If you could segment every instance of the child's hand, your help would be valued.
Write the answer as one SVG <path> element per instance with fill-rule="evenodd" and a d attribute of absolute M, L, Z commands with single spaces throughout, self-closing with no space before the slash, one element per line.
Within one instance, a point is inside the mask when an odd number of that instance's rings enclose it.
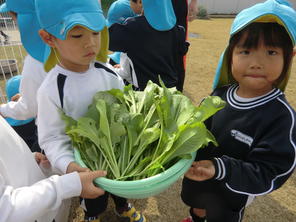
<path fill-rule="evenodd" d="M 76 163 L 74 162 L 72 162 L 68 165 L 66 173 L 70 173 L 75 171 L 78 172 L 90 172 L 90 169 L 81 167 Z"/>
<path fill-rule="evenodd" d="M 98 177 L 106 176 L 106 171 L 95 171 L 91 172 L 83 172 L 79 173 L 79 174 L 81 181 L 82 186 L 81 197 L 86 198 L 92 199 L 102 195 L 106 192 L 104 190 L 98 187 L 97 187 L 93 184 L 93 180 Z"/>
<path fill-rule="evenodd" d="M 190 21 L 190 22 L 197 18 L 198 9 L 197 0 L 191 0 L 191 2 L 188 6 L 188 21 Z"/>
<path fill-rule="evenodd" d="M 215 168 L 213 162 L 209 160 L 201 160 L 203 161 L 194 162 L 191 167 L 184 176 L 192 180 L 198 181 L 202 181 L 210 179 L 215 175 Z"/>
<path fill-rule="evenodd" d="M 39 165 L 45 169 L 49 169 L 51 166 L 49 161 L 45 155 L 39 152 L 36 152 L 35 155 L 35 159 L 38 165 Z"/>
<path fill-rule="evenodd" d="M 11 97 L 11 101 L 17 102 L 21 96 L 21 95 L 22 94 L 19 93 L 15 94 L 15 95 Z"/>

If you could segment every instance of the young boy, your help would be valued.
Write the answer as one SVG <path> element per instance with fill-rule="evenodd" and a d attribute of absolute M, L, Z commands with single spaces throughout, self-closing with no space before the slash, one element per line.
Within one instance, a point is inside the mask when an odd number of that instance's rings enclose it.
<path fill-rule="evenodd" d="M 183 69 L 183 56 L 187 51 L 188 46 L 185 40 L 185 32 L 183 27 L 176 26 L 176 20 L 171 1 L 163 0 L 131 0 L 131 8 L 138 8 L 143 5 L 143 14 L 128 20 L 125 24 L 114 24 L 109 28 L 110 38 L 110 50 L 123 52 L 126 56 L 121 65 L 131 70 L 133 76 L 124 76 L 124 78 L 131 82 L 136 88 L 143 90 L 149 80 L 159 84 L 159 75 L 167 87 L 173 87 L 177 86 L 177 90 L 182 90 L 179 84 L 181 73 Z M 125 66 L 125 60 L 128 60 L 127 66 Z"/>
<path fill-rule="evenodd" d="M 48 45 L 45 51 L 44 62 L 45 68 L 49 73 L 38 91 L 38 117 L 37 121 L 39 141 L 40 145 L 44 150 L 53 167 L 58 169 L 65 173 L 69 173 L 75 171 L 81 172 L 90 170 L 82 167 L 75 163 L 73 155 L 73 149 L 70 139 L 65 133 L 65 124 L 61 117 L 61 111 L 75 119 L 79 118 L 85 114 L 96 92 L 108 90 L 115 88 L 122 89 L 124 85 L 122 79 L 106 65 L 108 48 L 108 32 L 105 19 L 100 6 L 97 0 L 83 0 L 78 1 L 68 0 L 36 0 L 35 4 L 39 22 L 42 28 L 39 33 L 41 37 Z M 99 215 L 107 208 L 108 193 L 103 196 L 95 200 L 84 199 L 84 203 L 86 208 L 85 215 L 85 221 L 99 221 Z M 126 199 L 113 196 L 115 203 L 118 215 L 130 221 L 142 222 L 146 219 L 128 203 Z"/>
<path fill-rule="evenodd" d="M 99 171 L 79 173 L 75 172 L 62 176 L 53 176 L 46 178 L 36 163 L 31 152 L 25 143 L 7 123 L 0 115 L 0 139 L 1 143 L 0 150 L 1 153 L 0 158 L 0 207 L 1 210 L 0 217 L 0 222 L 16 222 L 14 221 L 31 222 L 35 221 L 42 222 L 52 222 L 61 206 L 63 200 L 76 196 L 82 196 L 86 198 L 94 198 L 104 194 L 103 190 L 93 185 L 93 180 L 98 177 L 106 175 L 106 172 Z M 59 222 L 64 222 L 68 219 L 64 219 Z"/>
<path fill-rule="evenodd" d="M 198 151 L 196 161 L 184 177 L 181 197 L 184 202 L 191 207 L 190 212 L 192 217 L 182 220 L 187 221 L 201 222 L 206 220 L 208 222 L 228 221 L 237 222 L 242 221 L 244 209 L 256 196 L 264 195 L 281 187 L 293 173 L 296 161 L 296 127 L 295 123 L 296 113 L 286 100 L 284 95 L 284 91 L 289 78 L 292 59 L 295 54 L 296 28 L 296 12 L 285 0 L 269 0 L 265 2 L 257 4 L 239 13 L 233 22 L 229 44 L 222 56 L 217 69 L 213 95 L 219 96 L 228 103 L 225 108 L 219 111 L 207 122 L 207 126 L 216 138 L 219 146 L 215 147 L 211 145 Z"/>

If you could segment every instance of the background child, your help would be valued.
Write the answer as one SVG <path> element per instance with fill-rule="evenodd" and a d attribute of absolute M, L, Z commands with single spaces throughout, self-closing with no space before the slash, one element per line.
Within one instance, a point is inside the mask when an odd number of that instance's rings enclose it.
<path fill-rule="evenodd" d="M 185 41 L 185 29 L 176 25 L 176 20 L 171 1 L 163 0 L 131 0 L 131 4 L 139 6 L 143 5 L 144 14 L 140 16 L 129 19 L 125 24 L 114 24 L 109 28 L 110 38 L 110 45 L 109 49 L 112 51 L 118 51 L 126 53 L 125 61 L 122 61 L 122 67 L 126 67 L 132 71 L 132 76 L 123 76 L 137 88 L 143 90 L 149 80 L 159 84 L 159 75 L 167 87 L 173 87 L 177 86 L 179 90 L 183 90 L 178 85 L 180 78 L 180 70 L 184 70 L 183 61 L 183 56 L 187 51 L 188 46 Z M 126 59 L 129 61 L 126 66 L 125 63 Z"/>
<path fill-rule="evenodd" d="M 107 25 L 109 28 L 112 24 L 117 23 L 122 24 L 129 18 L 134 17 L 141 13 L 141 10 L 137 11 L 138 10 L 133 11 L 130 4 L 130 0 L 118 0 L 114 2 L 113 2 L 108 10 L 107 17 Z M 108 55 L 110 59 L 109 62 L 112 65 L 119 64 L 120 62 L 120 52 L 115 52 L 109 55 Z"/>
<path fill-rule="evenodd" d="M 41 152 L 40 148 L 38 144 L 37 133 L 36 129 L 35 120 L 36 119 L 32 118 L 25 120 L 17 120 L 10 118 L 6 118 L 6 120 L 12 127 L 22 138 L 26 143 L 28 145 L 32 152 Z M 9 79 L 6 84 L 6 94 L 9 102 L 12 98 L 19 93 L 19 87 L 22 75 L 18 75 Z"/>
<path fill-rule="evenodd" d="M 219 96 L 227 102 L 227 106 L 207 121 L 207 126 L 218 140 L 219 148 L 212 145 L 198 151 L 197 158 L 184 179 L 181 196 L 184 202 L 191 207 L 190 212 L 192 218 L 187 218 L 182 221 L 205 221 L 209 222 L 228 221 L 242 221 L 245 206 L 256 196 L 267 194 L 282 186 L 292 173 L 295 167 L 296 153 L 296 127 L 294 122 L 296 114 L 286 100 L 283 92 L 288 81 L 296 38 L 296 13 L 286 1 L 269 0 L 244 10 L 238 14 L 233 23 L 231 31 L 231 36 L 228 47 L 221 58 L 217 71 L 213 95 Z"/>
<path fill-rule="evenodd" d="M 37 20 L 34 4 L 34 0 L 6 0 L 6 3 L 1 6 L 1 12 L 9 12 L 15 21 L 17 21 L 22 43 L 28 54 L 24 61 L 24 65 L 22 70 L 21 77 L 16 77 L 20 83 L 19 90 L 21 97 L 17 100 L 10 100 L 8 103 L 0 105 L 0 113 L 3 117 L 12 118 L 16 120 L 26 120 L 32 118 L 36 118 L 37 114 L 37 91 L 45 77 L 46 73 L 43 68 L 43 58 L 45 47 L 45 45 L 39 36 L 38 33 L 40 26 Z M 31 124 L 20 127 L 18 126 L 14 127 L 21 135 L 26 134 L 25 137 L 29 137 L 33 136 L 35 138 L 29 138 L 30 142 L 25 139 L 29 146 L 34 151 L 40 150 L 38 143 L 36 142 L 33 148 L 31 147 L 32 139 L 37 141 L 37 133 L 34 121 L 29 123 Z M 26 126 L 30 128 L 22 129 L 18 129 Z M 32 130 L 36 130 L 34 134 L 32 134 Z"/>
<path fill-rule="evenodd" d="M 38 117 L 37 121 L 40 146 L 44 149 L 47 156 L 54 168 L 60 169 L 63 173 L 69 173 L 74 171 L 83 172 L 89 171 L 89 169 L 80 167 L 74 160 L 73 148 L 70 139 L 65 133 L 65 124 L 61 117 L 61 110 L 67 115 L 77 119 L 85 114 L 96 92 L 108 90 L 115 88 L 122 89 L 124 85 L 122 80 L 115 72 L 111 70 L 112 66 L 106 64 L 108 48 L 108 32 L 105 19 L 100 6 L 97 0 L 86 0 L 82 1 L 64 0 L 36 0 L 36 10 L 41 27 L 40 34 L 42 38 L 48 45 L 45 51 L 44 60 L 45 69 L 50 71 L 38 91 Z M 99 221 L 98 216 L 107 208 L 108 192 L 103 196 L 96 199 L 84 199 L 84 204 L 86 208 L 85 215 L 85 221 Z M 116 207 L 116 211 L 119 216 L 124 217 L 129 221 L 144 222 L 145 218 L 130 205 L 125 198 L 113 196 Z M 55 5 L 59 7 L 51 7 Z"/>

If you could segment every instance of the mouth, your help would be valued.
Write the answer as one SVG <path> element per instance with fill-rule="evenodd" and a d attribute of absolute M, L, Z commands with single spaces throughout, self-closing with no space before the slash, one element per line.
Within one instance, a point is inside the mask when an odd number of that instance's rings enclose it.
<path fill-rule="evenodd" d="M 265 76 L 261 74 L 248 74 L 246 75 L 245 76 L 245 77 L 256 78 L 265 78 Z"/>
<path fill-rule="evenodd" d="M 86 57 L 91 57 L 95 56 L 95 53 L 93 52 L 89 52 L 91 53 L 87 53 L 87 54 L 83 56 Z"/>

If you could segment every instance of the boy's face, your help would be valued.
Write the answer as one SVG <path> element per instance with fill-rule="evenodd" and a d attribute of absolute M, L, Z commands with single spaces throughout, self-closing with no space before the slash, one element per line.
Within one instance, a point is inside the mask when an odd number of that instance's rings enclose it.
<path fill-rule="evenodd" d="M 99 52 L 100 48 L 100 33 L 91 31 L 83 27 L 79 26 L 75 26 L 74 28 L 69 31 L 66 40 L 61 40 L 56 37 L 54 42 L 55 50 L 57 50 L 59 54 L 59 60 L 62 66 L 72 71 L 80 72 L 85 71 L 89 68 L 89 64 L 94 60 L 95 60 L 96 56 Z"/>
<path fill-rule="evenodd" d="M 140 14 L 142 13 L 142 0 L 137 0 L 137 2 L 135 2 L 132 0 L 130 0 L 130 5 L 131 9 L 135 12 L 133 13 Z"/>
<path fill-rule="evenodd" d="M 261 38 L 259 41 L 258 47 L 250 49 L 242 47 L 244 42 L 247 34 L 245 34 L 234 48 L 232 56 L 232 72 L 233 78 L 237 81 L 239 85 L 239 89 L 238 94 L 243 97 L 254 97 L 263 95 L 269 92 L 273 87 L 274 82 L 279 78 L 282 72 L 284 65 L 284 60 L 283 49 L 279 47 L 266 46 Z"/>

